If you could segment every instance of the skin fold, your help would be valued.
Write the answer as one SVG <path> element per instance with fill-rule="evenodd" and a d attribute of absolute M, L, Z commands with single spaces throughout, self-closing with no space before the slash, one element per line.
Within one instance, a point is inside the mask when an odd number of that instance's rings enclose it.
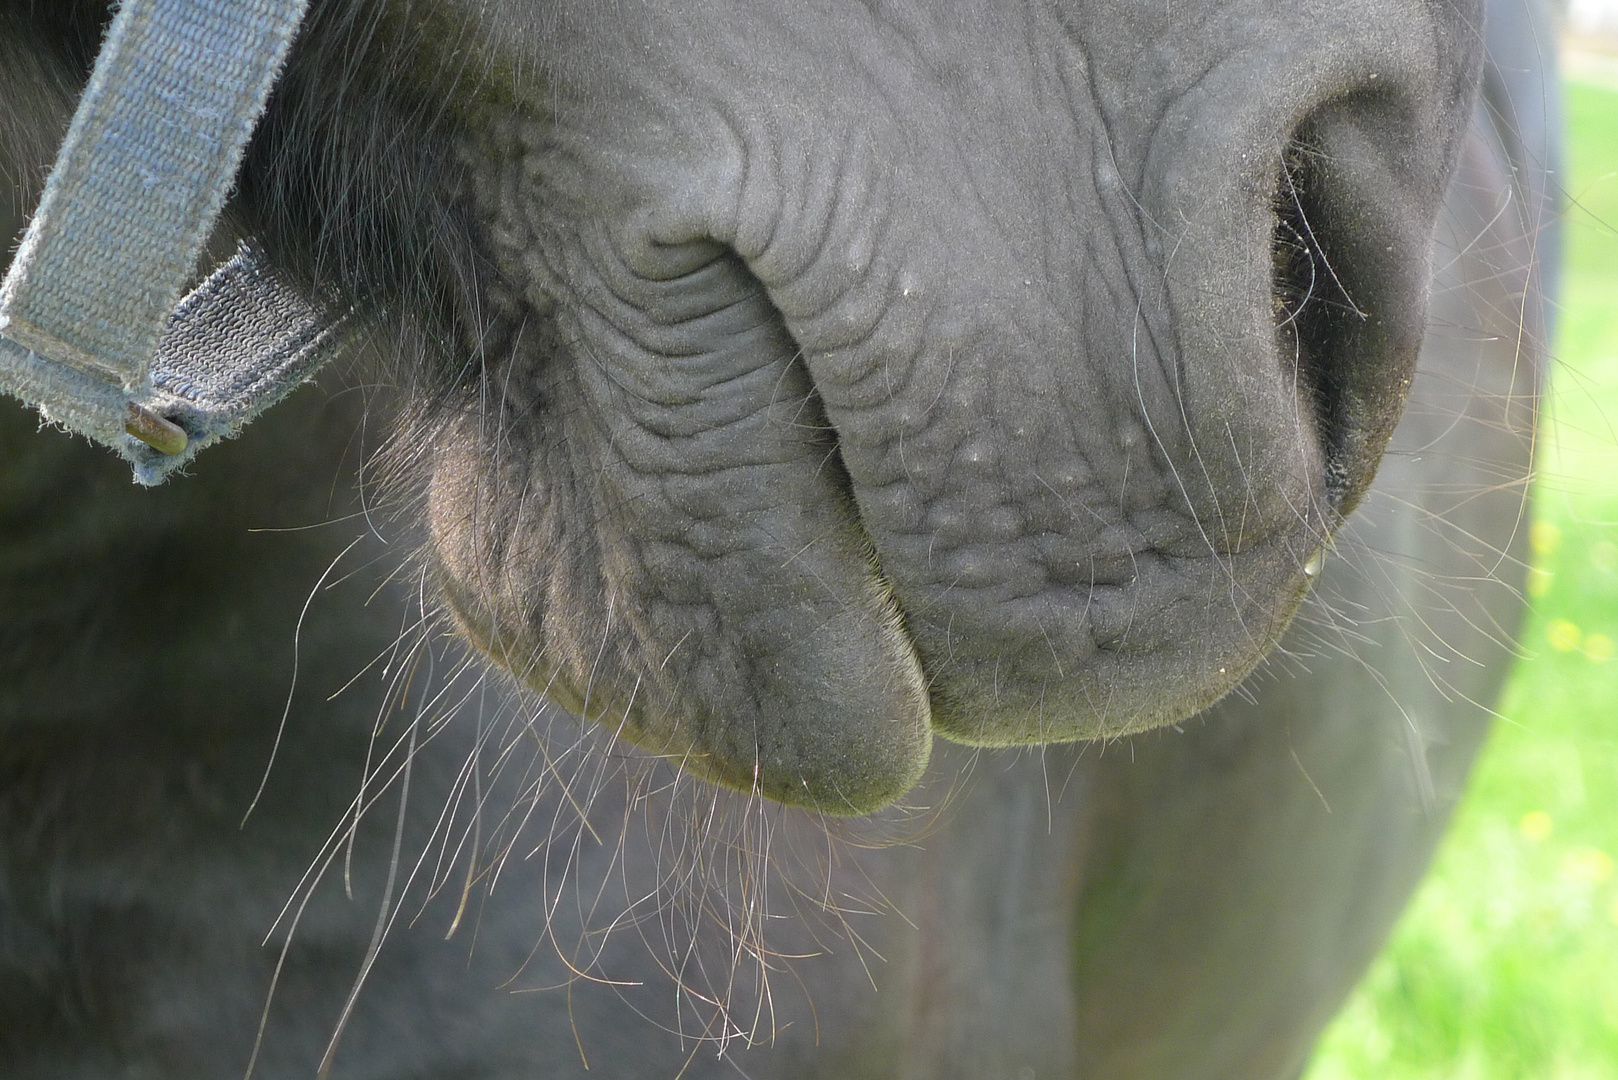
<path fill-rule="evenodd" d="M 1217 4 L 1180 15 L 1105 5 L 773 5 L 716 0 L 621 11 L 590 3 L 327 5 L 315 14 L 245 170 L 239 210 L 275 258 L 396 310 L 434 345 L 416 432 L 437 576 L 462 632 L 530 687 L 710 780 L 837 815 L 871 811 L 905 794 L 924 770 L 934 735 L 982 746 L 1119 736 L 1180 720 L 1229 692 L 1272 646 L 1306 591 L 1308 567 L 1368 485 L 1408 387 L 1423 322 L 1428 243 L 1481 58 L 1474 9 L 1445 3 Z M 382 160 L 332 184 L 320 168 L 386 136 Z M 377 252 L 410 252 L 403 281 Z"/>
<path fill-rule="evenodd" d="M 1293 1077 L 1424 869 L 1486 727 L 1520 608 L 1525 488 L 1545 327 L 1538 276 L 1553 107 L 1543 96 L 1543 10 L 1493 4 L 1487 64 L 1479 9 L 1455 3 L 851 3 L 331 0 L 315 4 L 249 155 L 215 248 L 249 235 L 295 282 L 359 307 L 365 347 L 174 483 L 140 492 L 104 457 L 9 406 L 0 418 L 0 612 L 0 1056 L 19 1077 L 162 1075 L 350 1076 Z M 96 48 L 100 4 L 0 3 L 0 158 L 0 226 L 20 233 Z"/>

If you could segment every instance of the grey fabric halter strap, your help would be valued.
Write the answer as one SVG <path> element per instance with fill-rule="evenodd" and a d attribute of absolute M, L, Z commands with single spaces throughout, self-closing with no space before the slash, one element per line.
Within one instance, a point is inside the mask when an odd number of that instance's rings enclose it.
<path fill-rule="evenodd" d="M 183 298 L 309 0 L 122 0 L 32 221 L 0 289 L 0 389 L 36 406 L 44 417 L 110 446 L 133 465 L 138 483 L 156 484 L 210 443 L 235 434 L 248 421 L 307 379 L 336 347 L 340 328 L 275 276 L 248 246 Z"/>

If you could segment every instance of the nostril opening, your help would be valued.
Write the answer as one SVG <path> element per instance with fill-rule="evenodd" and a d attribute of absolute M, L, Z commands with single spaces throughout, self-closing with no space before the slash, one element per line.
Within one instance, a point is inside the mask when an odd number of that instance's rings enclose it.
<path fill-rule="evenodd" d="M 1368 317 L 1356 302 L 1346 260 L 1334 259 L 1334 244 L 1323 208 L 1327 197 L 1323 153 L 1311 143 L 1306 128 L 1300 128 L 1284 151 L 1272 201 L 1272 314 L 1283 363 L 1291 367 L 1301 399 L 1310 405 L 1324 459 L 1324 487 L 1330 504 L 1340 506 L 1350 483 L 1349 457 L 1352 443 L 1347 395 L 1348 357 L 1357 329 Z"/>

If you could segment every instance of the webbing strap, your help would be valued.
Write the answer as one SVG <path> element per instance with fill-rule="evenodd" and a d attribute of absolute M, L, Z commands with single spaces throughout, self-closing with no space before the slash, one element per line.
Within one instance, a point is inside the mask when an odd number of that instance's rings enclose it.
<path fill-rule="evenodd" d="M 122 0 L 34 216 L 0 291 L 0 388 L 38 407 L 45 416 L 115 448 L 135 465 L 140 482 L 155 483 L 207 442 L 230 433 L 308 376 L 334 338 L 317 313 L 244 251 L 178 305 L 222 206 L 309 0 Z"/>

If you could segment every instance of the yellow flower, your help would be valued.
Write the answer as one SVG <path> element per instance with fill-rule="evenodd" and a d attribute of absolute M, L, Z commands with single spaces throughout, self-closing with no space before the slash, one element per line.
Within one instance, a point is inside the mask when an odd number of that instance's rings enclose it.
<path fill-rule="evenodd" d="M 1549 814 L 1541 810 L 1534 810 L 1525 814 L 1520 821 L 1519 829 L 1523 836 L 1533 842 L 1542 842 L 1549 838 L 1553 830 L 1553 823 Z"/>
<path fill-rule="evenodd" d="M 1599 633 L 1595 633 L 1587 636 L 1584 640 L 1584 653 L 1590 659 L 1597 662 L 1605 662 L 1611 660 L 1615 654 L 1615 644 L 1609 636 Z"/>
<path fill-rule="evenodd" d="M 1613 874 L 1615 867 L 1613 858 L 1603 850 L 1595 848 L 1583 848 L 1569 855 L 1564 866 L 1564 872 L 1568 877 L 1594 885 L 1598 885 L 1608 880 Z"/>
<path fill-rule="evenodd" d="M 1530 530 L 1530 543 L 1533 550 L 1537 555 L 1547 556 L 1555 552 L 1560 545 L 1561 537 L 1561 532 L 1558 526 L 1548 520 L 1538 520 L 1533 523 Z"/>
<path fill-rule="evenodd" d="M 1582 638 L 1582 630 L 1569 620 L 1558 618 L 1550 621 L 1546 627 L 1547 638 L 1553 649 L 1565 652 L 1577 649 Z"/>

